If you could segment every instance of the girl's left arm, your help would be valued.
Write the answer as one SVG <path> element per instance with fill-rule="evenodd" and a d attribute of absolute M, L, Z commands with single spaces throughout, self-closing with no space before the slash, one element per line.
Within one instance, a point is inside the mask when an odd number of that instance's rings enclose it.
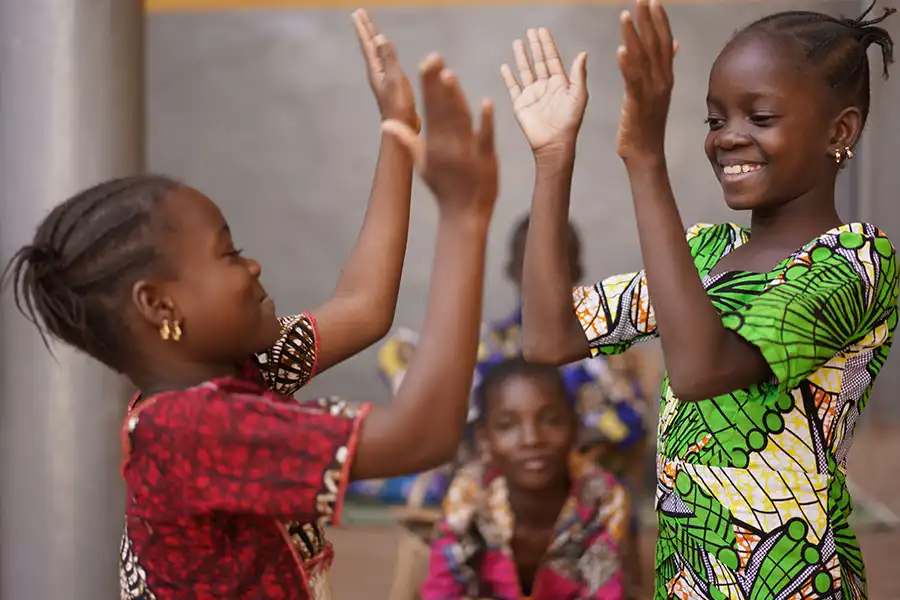
<path fill-rule="evenodd" d="M 618 53 L 619 64 L 625 81 L 626 92 L 618 134 L 617 149 L 626 166 L 631 187 L 642 254 L 650 294 L 654 301 L 655 316 L 672 390 L 682 401 L 693 401 L 711 398 L 764 381 L 770 375 L 770 368 L 759 350 L 723 326 L 721 318 L 708 297 L 696 269 L 669 181 L 664 152 L 664 138 L 673 82 L 673 59 L 677 46 L 673 40 L 667 16 L 658 0 L 637 0 L 636 15 L 640 36 L 630 13 L 623 13 L 621 23 L 624 42 Z"/>
<path fill-rule="evenodd" d="M 339 277 L 332 298 L 311 312 L 318 334 L 316 371 L 320 372 L 358 353 L 387 335 L 394 319 L 408 235 L 412 178 L 412 161 L 406 149 L 392 137 L 383 135 L 368 206 L 362 228 L 352 252 Z M 399 63 L 394 47 L 384 35 L 380 34 L 364 10 L 358 10 L 353 15 L 354 25 L 367 66 L 369 82 L 378 103 L 382 118 L 400 120 L 417 130 L 419 121 L 412 88 Z"/>
<path fill-rule="evenodd" d="M 387 335 L 392 325 L 396 308 L 409 228 L 412 163 L 408 153 L 395 139 L 384 134 L 370 198 L 362 228 L 352 252 L 342 271 L 331 299 L 310 312 L 316 322 L 319 341 L 316 372 L 320 372 L 360 352 Z"/>

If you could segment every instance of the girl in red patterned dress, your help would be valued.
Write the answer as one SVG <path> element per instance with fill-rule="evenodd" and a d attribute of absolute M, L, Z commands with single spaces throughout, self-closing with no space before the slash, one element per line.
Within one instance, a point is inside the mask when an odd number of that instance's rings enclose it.
<path fill-rule="evenodd" d="M 498 185 L 490 104 L 483 105 L 481 129 L 476 131 L 455 77 L 435 55 L 421 64 L 427 138 L 417 138 L 418 121 L 411 89 L 388 42 L 361 11 L 353 15 L 384 121 L 380 157 L 364 226 L 332 299 L 315 310 L 280 320 L 260 281 L 260 263 L 242 256 L 217 205 L 196 190 L 163 177 L 140 175 L 103 183 L 81 193 L 55 208 L 39 226 L 32 242 L 17 253 L 8 270 L 19 307 L 48 335 L 83 351 L 129 377 L 142 392 L 132 401 L 123 430 L 127 508 L 121 560 L 122 599 L 323 599 L 331 597 L 327 576 L 333 552 L 323 535 L 323 525 L 338 518 L 347 481 L 419 472 L 452 459 L 464 424 L 478 338 L 486 237 Z M 412 169 L 414 164 L 437 198 L 440 212 L 433 279 L 420 349 L 407 377 L 391 405 L 352 407 L 334 398 L 301 403 L 290 397 L 314 375 L 356 354 L 386 334 L 393 320 L 407 236 Z"/>

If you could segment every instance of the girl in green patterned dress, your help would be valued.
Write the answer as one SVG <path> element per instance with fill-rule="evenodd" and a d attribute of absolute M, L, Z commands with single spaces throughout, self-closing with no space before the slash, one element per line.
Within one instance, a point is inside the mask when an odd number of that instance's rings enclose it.
<path fill-rule="evenodd" d="M 522 42 L 514 44 L 519 80 L 507 65 L 502 68 L 518 120 L 532 148 L 537 172 L 524 270 L 524 348 L 529 361 L 563 364 L 588 355 L 619 353 L 637 342 L 659 336 L 669 372 L 663 386 L 658 441 L 656 599 L 859 599 L 867 596 L 863 563 L 858 542 L 848 525 L 851 503 L 846 484 L 846 458 L 853 430 L 890 347 L 897 322 L 898 273 L 895 251 L 887 237 L 870 223 L 842 223 L 835 208 L 835 182 L 841 166 L 852 158 L 869 110 L 868 46 L 880 45 L 885 71 L 892 60 L 892 40 L 877 19 L 845 19 L 808 11 L 779 12 L 738 31 L 716 60 L 709 78 L 706 153 L 731 209 L 752 211 L 750 229 L 731 224 L 693 226 L 685 233 L 667 174 L 664 139 L 677 47 L 659 0 L 638 0 L 635 12 L 621 14 L 623 44 L 617 53 L 626 88 L 616 147 L 629 176 L 645 269 L 575 289 L 574 303 L 565 262 L 565 243 L 576 137 L 586 103 L 585 54 L 579 54 L 567 75 L 547 29 L 528 31 L 531 61 Z"/>

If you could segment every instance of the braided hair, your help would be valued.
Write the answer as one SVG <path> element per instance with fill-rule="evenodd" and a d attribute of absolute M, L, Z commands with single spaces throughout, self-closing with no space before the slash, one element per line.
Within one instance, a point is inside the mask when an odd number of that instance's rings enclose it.
<path fill-rule="evenodd" d="M 83 191 L 54 208 L 39 225 L 32 241 L 17 251 L 3 272 L 1 283 L 12 288 L 16 306 L 37 328 L 45 345 L 50 349 L 49 338 L 55 338 L 79 349 L 116 370 L 122 371 L 121 354 L 127 343 L 121 303 L 130 296 L 132 284 L 151 267 L 166 268 L 153 242 L 153 235 L 159 224 L 159 217 L 154 210 L 171 190 L 179 186 L 176 181 L 159 175 L 136 175 L 105 182 Z"/>
<path fill-rule="evenodd" d="M 744 36 L 761 33 L 782 36 L 794 42 L 802 54 L 802 58 L 812 64 L 823 77 L 829 87 L 840 99 L 856 106 L 861 110 L 863 126 L 868 115 L 870 104 L 870 75 L 867 51 L 872 44 L 880 46 L 883 66 L 883 77 L 887 80 L 889 67 L 894 61 L 893 52 L 894 44 L 890 34 L 878 24 L 895 12 L 895 8 L 885 8 L 881 16 L 867 19 L 878 1 L 873 0 L 872 4 L 856 19 L 832 16 L 814 11 L 788 11 L 776 13 L 757 20 L 738 32 L 731 43 Z"/>

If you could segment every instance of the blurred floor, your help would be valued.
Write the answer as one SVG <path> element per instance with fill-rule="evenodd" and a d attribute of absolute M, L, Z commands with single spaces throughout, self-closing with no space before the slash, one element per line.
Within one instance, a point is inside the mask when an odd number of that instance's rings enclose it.
<path fill-rule="evenodd" d="M 332 578 L 336 600 L 387 600 L 392 579 L 399 529 L 393 526 L 357 525 L 331 530 L 329 534 L 336 547 L 336 560 Z M 900 427 L 868 429 L 864 432 L 860 432 L 852 450 L 849 471 L 856 485 L 895 514 L 900 514 Z M 882 531 L 868 527 L 858 527 L 858 533 L 868 571 L 870 600 L 900 600 L 900 530 Z M 642 538 L 642 554 L 645 564 L 644 573 L 652 572 L 654 532 L 648 531 Z M 647 598 L 651 597 L 650 582 L 647 582 Z"/>

